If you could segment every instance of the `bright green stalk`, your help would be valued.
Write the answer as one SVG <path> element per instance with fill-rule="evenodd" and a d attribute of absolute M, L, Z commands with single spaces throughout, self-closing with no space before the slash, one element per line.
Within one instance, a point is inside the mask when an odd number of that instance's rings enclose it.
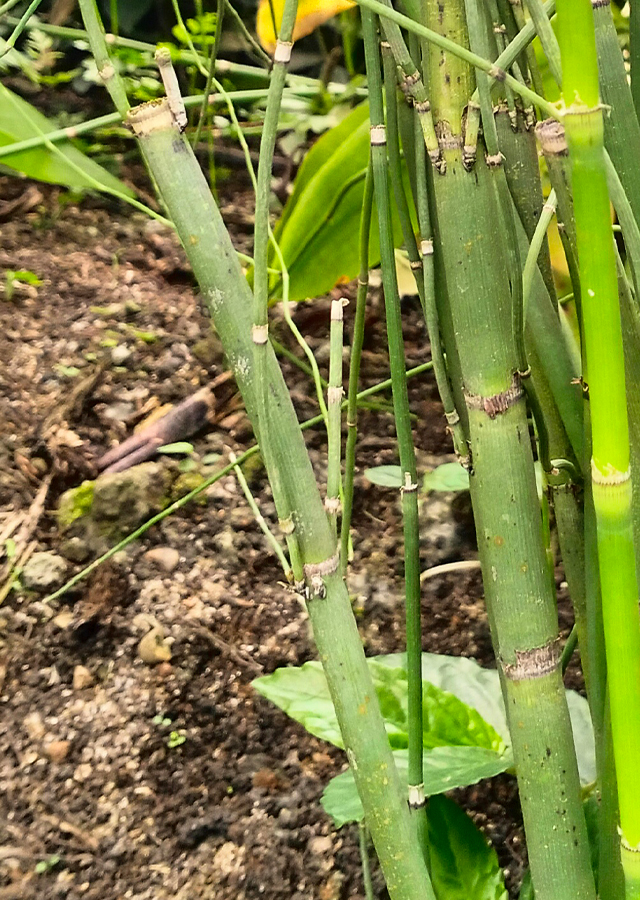
<path fill-rule="evenodd" d="M 462 115 L 473 87 L 472 72 L 452 58 L 454 54 L 430 49 L 428 86 L 438 133 L 446 139 L 447 174 L 432 176 L 436 261 L 445 293 L 439 296 L 447 359 L 455 347 L 460 365 L 460 387 L 466 402 L 472 467 L 470 482 L 487 605 L 497 659 L 503 671 L 508 711 L 529 855 L 537 900 L 594 899 L 595 893 L 572 734 L 559 665 L 557 615 L 547 566 L 524 397 L 518 376 L 518 361 L 512 328 L 511 294 L 504 251 L 505 237 L 489 171 L 481 152 L 472 173 L 465 170 L 462 158 Z M 459 45 L 467 41 L 461 4 L 423 0 L 423 20 Z"/>
<path fill-rule="evenodd" d="M 334 536 L 337 536 L 337 518 L 340 506 L 341 458 L 341 403 L 343 394 L 342 379 L 343 321 L 344 299 L 335 299 L 331 304 L 329 381 L 327 405 L 327 437 L 328 441 L 327 458 L 327 485 L 325 505 Z"/>
<path fill-rule="evenodd" d="M 359 239 L 359 269 L 353 332 L 349 365 L 349 378 L 346 423 L 347 427 L 347 436 L 345 450 L 345 462 L 343 511 L 341 526 L 341 559 L 343 575 L 347 571 L 349 551 L 350 530 L 353 508 L 355 457 L 357 434 L 357 396 L 361 357 L 364 337 L 364 328 L 369 275 L 369 242 L 373 196 L 373 182 L 371 161 L 368 162 L 360 220 Z"/>
<path fill-rule="evenodd" d="M 640 897 L 640 830 L 640 785 L 637 775 L 640 765 L 640 622 L 631 511 L 631 479 L 623 349 L 615 262 L 609 215 L 609 202 L 604 161 L 604 124 L 600 103 L 593 17 L 589 0 L 558 0 L 558 36 L 562 54 L 566 133 L 572 164 L 572 183 L 581 286 L 584 347 L 588 370 L 592 439 L 592 483 L 598 535 L 598 551 L 614 752 L 618 783 L 622 855 L 628 897 Z"/>
<path fill-rule="evenodd" d="M 388 167 L 378 40 L 375 17 L 367 10 L 362 10 L 362 22 L 369 95 L 371 131 L 371 155 L 375 197 L 378 217 L 382 271 L 395 423 L 402 474 L 401 490 L 404 544 L 408 706 L 408 760 L 409 806 L 414 815 L 420 846 L 425 854 L 429 851 L 423 776 L 423 741 L 421 641 L 419 529 L 418 516 L 418 480 L 410 418 L 400 306 L 396 275 L 388 178 Z"/>

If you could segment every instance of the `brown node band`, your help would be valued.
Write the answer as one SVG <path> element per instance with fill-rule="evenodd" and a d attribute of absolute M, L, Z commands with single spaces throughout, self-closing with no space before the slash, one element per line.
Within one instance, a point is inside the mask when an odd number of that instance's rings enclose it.
<path fill-rule="evenodd" d="M 564 126 L 558 121 L 554 119 L 549 119 L 538 124 L 535 128 L 535 133 L 540 143 L 545 156 L 567 156 L 568 150 Z"/>
<path fill-rule="evenodd" d="M 505 412 L 519 401 L 523 396 L 523 390 L 520 381 L 519 375 L 516 373 L 513 377 L 512 384 L 507 390 L 489 397 L 484 397 L 480 395 L 472 394 L 465 392 L 465 401 L 469 409 L 482 410 L 492 419 Z"/>
<path fill-rule="evenodd" d="M 503 664 L 504 674 L 512 681 L 530 680 L 546 676 L 556 670 L 560 657 L 559 640 L 557 639 L 543 646 L 522 651 L 515 651 L 516 660 L 514 664 Z"/>

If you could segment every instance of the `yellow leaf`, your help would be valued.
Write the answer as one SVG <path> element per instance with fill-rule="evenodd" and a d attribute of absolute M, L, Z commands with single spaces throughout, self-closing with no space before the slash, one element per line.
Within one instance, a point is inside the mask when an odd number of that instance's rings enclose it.
<path fill-rule="evenodd" d="M 296 21 L 293 33 L 293 40 L 295 41 L 309 34 L 316 28 L 340 12 L 351 8 L 356 4 L 351 0 L 299 0 Z M 266 50 L 271 53 L 274 51 L 277 36 L 274 29 L 269 0 L 260 0 L 256 23 L 256 29 L 259 40 Z M 271 0 L 276 18 L 276 27 L 279 29 L 282 18 L 284 0 Z"/>

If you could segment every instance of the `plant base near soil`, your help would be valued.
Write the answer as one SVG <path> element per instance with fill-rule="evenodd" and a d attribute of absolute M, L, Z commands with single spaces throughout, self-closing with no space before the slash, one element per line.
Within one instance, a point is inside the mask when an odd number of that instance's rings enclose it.
<path fill-rule="evenodd" d="M 307 620 L 296 598 L 278 586 L 281 576 L 233 478 L 227 478 L 208 491 L 208 506 L 190 505 L 152 530 L 121 559 L 104 567 L 51 610 L 35 596 L 13 591 L 0 609 L 3 728 L 0 734 L 0 845 L 16 851 L 0 859 L 1 896 L 103 900 L 121 895 L 143 900 L 211 898 L 218 900 L 333 900 L 363 896 L 356 829 L 334 832 L 318 801 L 326 781 L 343 768 L 344 755 L 315 739 L 249 688 L 252 677 L 314 657 Z M 14 360 L 0 375 L 0 518 L 29 508 L 42 476 L 38 459 L 56 462 L 56 474 L 35 536 L 39 549 L 61 550 L 53 512 L 63 490 L 93 476 L 93 460 L 142 418 L 147 405 L 180 401 L 223 370 L 223 360 L 194 301 L 190 275 L 173 234 L 138 216 L 93 200 L 62 207 L 58 190 L 39 186 L 40 204 L 4 223 L 0 262 L 5 268 L 34 270 L 44 285 L 17 287 L 12 303 L 0 303 L 0 358 Z M 396 494 L 368 484 L 359 476 L 356 485 L 356 539 L 351 592 L 368 654 L 403 650 L 399 509 Z M 472 657 L 489 666 L 493 657 L 477 572 L 429 579 L 423 590 L 424 650 Z M 514 779 L 505 775 L 457 795 L 494 843 L 514 897 L 526 861 Z M 424 383 L 409 385 L 418 447 L 424 460 L 451 452 L 432 375 Z M 216 426 L 193 441 L 197 454 L 241 452 L 251 441 L 246 419 L 230 391 L 218 397 Z M 362 412 L 358 468 L 397 462 L 392 418 L 384 413 Z M 137 655 L 142 615 L 155 617 L 171 640 L 172 661 L 150 668 Z M 379 349 L 384 328 L 382 307 L 371 311 L 363 360 L 363 383 L 370 384 L 387 377 L 387 361 Z M 325 299 L 297 307 L 296 321 L 322 359 L 328 345 L 329 305 Z M 250 249 L 250 195 L 222 189 L 222 206 L 238 250 Z M 55 414 L 81 379 L 118 347 L 93 390 L 58 422 Z M 407 303 L 405 331 L 411 366 L 428 359 L 418 309 Z M 301 419 L 316 413 L 306 376 L 286 362 L 285 369 Z M 180 560 L 171 575 L 144 553 L 151 548 L 175 547 Z M 324 437 L 307 433 L 318 477 L 325 476 Z M 259 471 L 251 484 L 264 513 L 273 514 L 270 496 Z M 9 200 L 24 191 L 24 183 L 2 178 L 0 194 Z M 451 559 L 474 553 L 462 522 L 459 547 L 451 547 Z M 277 338 L 295 348 L 282 322 L 275 324 Z M 563 630 L 569 629 L 567 597 L 560 602 Z M 203 364 L 194 349 L 206 345 L 210 350 Z M 377 896 L 386 896 L 377 872 Z M 75 679 L 78 665 L 91 673 Z M 435 561 L 424 553 L 424 568 Z M 142 341 L 135 332 L 156 336 Z"/>

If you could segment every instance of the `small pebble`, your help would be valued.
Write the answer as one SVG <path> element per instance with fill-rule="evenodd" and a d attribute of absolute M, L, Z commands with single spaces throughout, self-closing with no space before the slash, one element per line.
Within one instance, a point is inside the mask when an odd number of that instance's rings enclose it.
<path fill-rule="evenodd" d="M 66 758 L 70 749 L 70 741 L 66 740 L 56 740 L 46 745 L 45 750 L 46 754 L 53 763 L 62 763 Z"/>
<path fill-rule="evenodd" d="M 45 551 L 34 553 L 24 565 L 21 576 L 21 581 L 25 588 L 44 592 L 54 589 L 62 585 L 65 579 L 67 571 L 67 562 L 61 557 L 53 553 Z"/>
<path fill-rule="evenodd" d="M 168 573 L 174 572 L 179 562 L 179 553 L 177 549 L 170 547 L 155 547 L 145 553 L 143 559 Z"/>
<path fill-rule="evenodd" d="M 73 681 L 72 681 L 74 690 L 82 690 L 93 685 L 94 679 L 90 671 L 85 667 L 81 665 L 77 665 L 74 669 L 73 676 Z"/>
<path fill-rule="evenodd" d="M 159 627 L 155 627 L 141 639 L 138 645 L 138 655 L 143 661 L 149 665 L 153 665 L 163 662 L 168 662 L 171 658 L 171 650 L 169 644 L 165 641 L 163 628 Z"/>

